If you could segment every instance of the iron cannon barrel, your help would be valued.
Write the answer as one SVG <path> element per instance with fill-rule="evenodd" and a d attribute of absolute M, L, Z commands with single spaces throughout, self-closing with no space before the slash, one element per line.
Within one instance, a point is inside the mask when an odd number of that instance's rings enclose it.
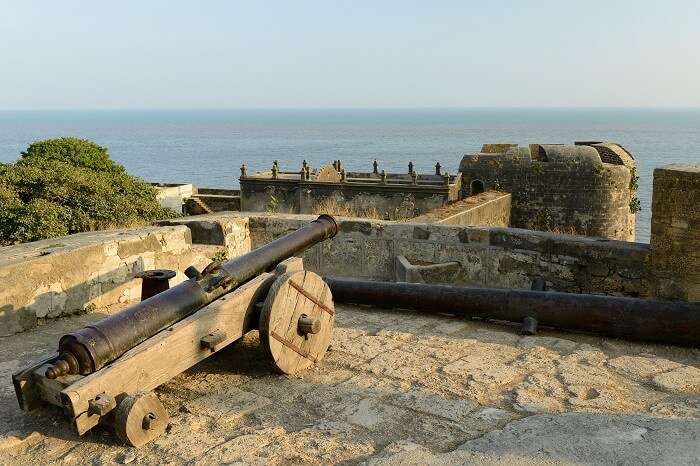
<path fill-rule="evenodd" d="M 228 292 L 297 253 L 336 235 L 338 228 L 335 219 L 328 215 L 322 215 L 309 224 L 248 253 L 221 264 L 210 264 L 202 274 L 144 300 L 125 310 L 62 337 L 59 342 L 59 358 L 45 373 L 51 379 L 64 374 L 88 374 L 96 371 L 164 328 L 184 318 Z"/>
<path fill-rule="evenodd" d="M 258 274 L 267 270 L 281 261 L 326 239 L 334 237 L 338 231 L 338 226 L 334 218 L 329 215 L 320 215 L 317 220 L 302 228 L 292 232 L 246 254 L 233 259 L 222 264 L 222 268 L 226 271 L 231 281 L 237 285 L 244 283 Z"/>
<path fill-rule="evenodd" d="M 326 280 L 336 301 L 390 308 L 401 308 L 487 319 L 520 322 L 527 317 L 535 318 L 541 325 L 568 330 L 602 334 L 618 338 L 687 346 L 700 346 L 700 305 L 691 303 L 622 297 L 513 289 L 478 288 L 443 285 L 369 281 L 327 277 Z"/>

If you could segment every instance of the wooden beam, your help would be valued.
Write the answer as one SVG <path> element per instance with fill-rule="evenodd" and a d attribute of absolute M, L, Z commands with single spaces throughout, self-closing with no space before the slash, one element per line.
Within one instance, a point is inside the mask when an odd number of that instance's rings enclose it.
<path fill-rule="evenodd" d="M 12 375 L 13 384 L 15 389 L 16 395 L 19 405 L 22 410 L 29 411 L 41 406 L 42 402 L 41 394 L 35 380 L 34 372 L 46 364 L 53 363 L 58 357 L 58 353 L 52 353 L 43 357 L 37 362 L 20 370 Z"/>
<path fill-rule="evenodd" d="M 47 363 L 36 369 L 32 375 L 32 379 L 41 399 L 51 404 L 62 407 L 63 405 L 61 398 L 61 391 L 75 382 L 83 379 L 84 377 L 80 375 L 65 375 L 52 380 L 45 377 L 45 373 L 50 364 Z"/>

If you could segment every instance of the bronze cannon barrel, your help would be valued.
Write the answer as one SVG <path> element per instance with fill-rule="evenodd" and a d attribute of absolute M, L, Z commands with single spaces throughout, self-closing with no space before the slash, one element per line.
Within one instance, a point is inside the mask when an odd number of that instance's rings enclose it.
<path fill-rule="evenodd" d="M 322 215 L 307 225 L 248 253 L 221 264 L 213 262 L 200 274 L 196 269 L 190 268 L 186 271 L 190 279 L 107 318 L 62 337 L 59 342 L 59 359 L 46 370 L 46 377 L 51 378 L 66 374 L 89 374 L 99 369 L 164 328 L 180 320 L 282 261 L 324 240 L 336 235 L 338 227 L 334 218 L 328 215 Z"/>
<path fill-rule="evenodd" d="M 522 322 L 526 318 L 534 318 L 542 325 L 568 330 L 602 334 L 618 338 L 695 347 L 700 346 L 700 305 L 682 302 L 530 290 L 461 287 L 442 285 L 369 281 L 326 277 L 335 301 L 387 308 L 402 308 L 495 320 Z"/>

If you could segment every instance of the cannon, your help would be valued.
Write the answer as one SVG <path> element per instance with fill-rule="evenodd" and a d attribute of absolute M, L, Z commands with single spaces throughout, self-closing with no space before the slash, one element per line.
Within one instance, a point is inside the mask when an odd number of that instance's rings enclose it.
<path fill-rule="evenodd" d="M 336 301 L 384 308 L 412 309 L 426 312 L 457 315 L 470 318 L 521 323 L 523 334 L 535 334 L 539 325 L 566 330 L 607 335 L 612 337 L 640 341 L 695 347 L 700 346 L 700 305 L 683 302 L 544 291 L 544 282 L 536 276 L 531 290 L 464 287 L 418 283 L 372 281 L 325 277 Z"/>
<path fill-rule="evenodd" d="M 191 267 L 185 271 L 189 279 L 171 288 L 166 281 L 175 274 L 165 270 L 140 272 L 137 277 L 142 279 L 142 301 L 116 314 L 61 337 L 56 352 L 16 372 L 12 377 L 17 398 L 21 409 L 28 411 L 47 403 L 62 407 L 72 421 L 78 435 L 82 435 L 98 424 L 111 425 L 120 440 L 133 446 L 141 446 L 164 432 L 169 420 L 167 412 L 152 390 L 202 360 L 219 351 L 252 330 L 259 330 L 261 342 L 278 372 L 294 374 L 322 360 L 328 348 L 335 320 L 334 304 L 329 287 L 317 274 L 304 270 L 302 258 L 292 256 L 336 234 L 339 228 L 332 216 L 321 215 L 318 219 L 299 229 L 250 252 L 224 263 L 212 262 L 201 272 Z"/>

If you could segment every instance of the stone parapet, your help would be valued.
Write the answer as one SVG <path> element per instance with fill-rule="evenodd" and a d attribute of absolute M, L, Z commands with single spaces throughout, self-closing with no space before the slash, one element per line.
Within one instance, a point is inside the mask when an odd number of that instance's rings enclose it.
<path fill-rule="evenodd" d="M 426 223 L 448 225 L 481 225 L 506 227 L 510 226 L 511 202 L 511 194 L 495 191 L 488 191 L 483 193 L 470 196 L 445 206 L 434 209 L 422 215 L 410 219 L 410 223 Z"/>
<path fill-rule="evenodd" d="M 156 188 L 157 192 L 156 198 L 161 206 L 165 208 L 168 208 L 178 213 L 182 213 L 184 204 L 186 200 L 192 197 L 197 190 L 192 184 L 177 184 L 153 183 L 153 186 Z"/>
<path fill-rule="evenodd" d="M 663 169 L 655 183 L 654 226 L 651 246 L 646 244 L 510 228 L 411 223 L 339 217 L 340 231 L 336 237 L 313 247 L 301 254 L 307 269 L 328 276 L 392 280 L 406 274 L 406 270 L 419 271 L 423 280 L 459 285 L 510 288 L 529 288 L 535 276 L 543 277 L 548 290 L 641 297 L 659 296 L 697 301 L 698 280 L 697 269 L 699 250 L 697 196 L 697 171 Z M 160 226 L 142 229 L 87 233 L 9 247 L 0 248 L 0 304 L 0 330 L 4 335 L 34 326 L 37 319 L 84 311 L 88 308 L 107 308 L 139 299 L 139 283 L 131 278 L 137 271 L 154 268 L 170 268 L 178 271 L 177 281 L 184 278 L 181 272 L 190 265 L 205 266 L 222 249 L 230 259 L 308 224 L 316 215 L 273 214 L 229 212 L 163 221 Z"/>
<path fill-rule="evenodd" d="M 373 210 L 379 218 L 397 219 L 414 217 L 459 199 L 461 190 L 461 175 L 438 174 L 417 174 L 410 165 L 410 171 L 404 174 L 390 173 L 376 171 L 371 173 L 351 172 L 342 169 L 342 162 L 337 161 L 333 166 L 328 165 L 315 170 L 295 172 L 267 171 L 249 175 L 243 170 L 240 180 L 241 192 L 241 210 L 253 212 L 292 213 L 303 214 L 317 212 L 322 205 L 329 203 L 348 206 L 358 211 Z"/>
<path fill-rule="evenodd" d="M 305 266 L 310 270 L 326 275 L 385 280 L 394 280 L 397 275 L 396 256 L 403 256 L 412 264 L 425 266 L 458 261 L 459 267 L 447 283 L 462 285 L 510 288 L 529 288 L 533 277 L 542 276 L 551 290 L 570 292 L 648 297 L 650 293 L 652 278 L 646 268 L 650 249 L 648 244 L 606 240 L 509 228 L 419 224 L 357 219 L 341 219 L 340 232 L 334 239 L 315 246 L 304 253 Z M 250 214 L 249 223 L 251 241 L 254 248 L 301 226 L 316 217 L 299 215 L 268 215 Z"/>
<path fill-rule="evenodd" d="M 661 298 L 680 299 L 695 302 L 700 302 L 700 165 L 673 164 L 654 170 L 652 211 L 651 244 L 652 251 L 651 262 L 653 272 L 657 278 L 654 293 Z"/>
<path fill-rule="evenodd" d="M 0 335 L 7 335 L 28 329 L 36 325 L 38 319 L 55 317 L 99 309 L 107 313 L 112 309 L 140 299 L 140 280 L 133 278 L 136 273 L 147 269 L 162 268 L 177 270 L 178 274 L 170 283 L 178 283 L 186 278 L 181 272 L 188 266 L 194 264 L 201 267 L 209 260 L 191 248 L 191 231 L 184 226 L 154 227 L 131 230 L 116 230 L 84 233 L 0 248 Z"/>
<path fill-rule="evenodd" d="M 220 246 L 228 258 L 233 258 L 251 251 L 251 240 L 249 232 L 249 218 L 245 215 L 240 215 L 229 212 L 211 214 L 177 218 L 158 222 L 158 226 L 185 226 L 190 230 L 193 244 L 199 245 Z"/>

